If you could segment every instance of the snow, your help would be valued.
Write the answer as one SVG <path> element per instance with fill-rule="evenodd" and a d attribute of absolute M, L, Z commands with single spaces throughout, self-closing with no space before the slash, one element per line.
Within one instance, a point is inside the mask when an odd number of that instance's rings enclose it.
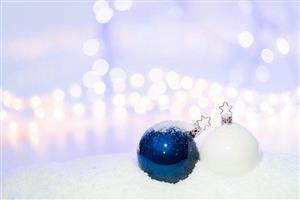
<path fill-rule="evenodd" d="M 173 127 L 178 128 L 184 131 L 188 131 L 193 129 L 194 127 L 194 125 L 183 121 L 163 121 L 161 122 L 156 124 L 151 127 L 153 129 L 156 131 L 160 131 L 164 132 L 164 130 L 168 129 L 166 128 Z"/>
<path fill-rule="evenodd" d="M 271 198 L 299 198 L 298 178 L 298 157 L 285 154 L 271 154 L 267 153 L 263 154 L 262 160 L 254 170 L 246 174 L 235 177 L 225 177 L 219 176 L 209 171 L 201 161 L 198 162 L 192 174 L 186 179 L 176 184 L 172 184 L 156 181 L 151 179 L 142 171 L 137 166 L 135 153 L 127 154 L 103 155 L 60 163 L 51 163 L 44 165 L 39 165 L 24 167 L 10 172 L 6 177 L 3 183 L 3 194 L 5 198 L 109 198 L 193 198 Z"/>

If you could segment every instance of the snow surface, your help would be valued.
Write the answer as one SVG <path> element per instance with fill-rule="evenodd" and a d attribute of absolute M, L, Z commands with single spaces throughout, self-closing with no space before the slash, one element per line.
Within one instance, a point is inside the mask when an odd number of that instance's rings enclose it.
<path fill-rule="evenodd" d="M 121 154 L 97 156 L 63 163 L 54 163 L 43 165 L 30 166 L 11 171 L 3 183 L 3 194 L 5 198 L 109 198 L 134 198 L 136 197 L 143 198 L 228 198 L 232 197 L 239 198 L 299 198 L 298 157 L 285 154 L 264 154 L 262 159 L 258 166 L 252 171 L 244 175 L 236 177 L 224 177 L 214 174 L 205 167 L 201 161 L 198 162 L 192 174 L 186 179 L 176 184 L 172 184 L 156 181 L 151 179 L 142 171 L 137 166 L 135 153 L 130 154 Z"/>
<path fill-rule="evenodd" d="M 194 125 L 193 124 L 182 121 L 163 121 L 161 122 L 156 124 L 151 127 L 153 129 L 156 131 L 160 131 L 164 132 L 167 128 L 172 127 L 178 128 L 182 130 L 183 131 L 188 131 L 194 129 Z"/>

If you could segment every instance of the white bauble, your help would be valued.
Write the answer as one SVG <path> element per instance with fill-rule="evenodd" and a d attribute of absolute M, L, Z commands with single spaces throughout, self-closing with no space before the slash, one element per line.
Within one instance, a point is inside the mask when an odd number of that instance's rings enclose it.
<path fill-rule="evenodd" d="M 226 124 L 216 128 L 208 135 L 201 149 L 201 159 L 206 166 L 216 173 L 224 175 L 232 175 L 241 174 L 245 172 L 249 171 L 254 168 L 257 164 L 260 158 L 259 148 L 258 143 L 256 139 L 247 129 L 240 125 L 235 123 L 226 125 Z"/>

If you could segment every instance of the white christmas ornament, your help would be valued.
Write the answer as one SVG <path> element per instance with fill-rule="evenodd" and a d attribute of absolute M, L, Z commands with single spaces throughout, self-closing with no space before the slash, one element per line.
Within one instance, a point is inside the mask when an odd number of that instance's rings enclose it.
<path fill-rule="evenodd" d="M 229 106 L 227 102 L 224 102 L 222 106 L 220 106 L 221 112 L 222 125 L 216 128 L 210 133 L 205 141 L 201 150 L 201 159 L 206 166 L 213 171 L 218 174 L 225 175 L 236 175 L 244 173 L 249 171 L 256 166 L 260 159 L 259 147 L 258 143 L 256 139 L 247 129 L 240 125 L 232 122 L 232 114 L 231 110 L 232 106 Z"/>

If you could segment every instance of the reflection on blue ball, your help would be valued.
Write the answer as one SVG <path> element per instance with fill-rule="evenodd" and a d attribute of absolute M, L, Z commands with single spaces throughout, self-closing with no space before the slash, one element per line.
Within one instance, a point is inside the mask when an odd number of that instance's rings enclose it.
<path fill-rule="evenodd" d="M 148 174 L 152 178 L 157 180 L 171 183 L 175 183 L 188 177 L 188 176 L 192 171 L 196 164 L 199 159 L 199 153 L 196 145 L 192 137 L 186 134 L 182 129 L 175 127 L 171 127 L 160 130 L 156 130 L 152 128 L 148 129 L 143 136 L 140 141 L 137 154 L 138 154 L 138 160 L 140 168 Z"/>

